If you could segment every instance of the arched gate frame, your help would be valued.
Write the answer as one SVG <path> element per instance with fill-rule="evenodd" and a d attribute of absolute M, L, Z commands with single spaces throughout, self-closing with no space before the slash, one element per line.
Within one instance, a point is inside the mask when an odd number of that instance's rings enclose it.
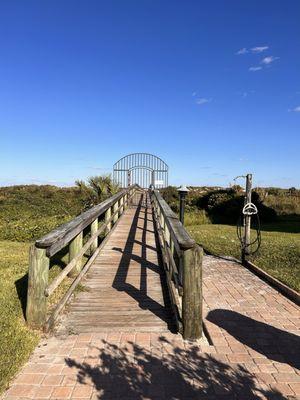
<path fill-rule="evenodd" d="M 152 185 L 156 189 L 164 188 L 168 186 L 168 165 L 163 160 L 156 156 L 148 153 L 134 153 L 125 156 L 115 163 L 113 167 L 113 175 L 114 181 L 120 185 L 123 188 L 133 184 L 137 184 L 141 187 L 145 189 Z"/>

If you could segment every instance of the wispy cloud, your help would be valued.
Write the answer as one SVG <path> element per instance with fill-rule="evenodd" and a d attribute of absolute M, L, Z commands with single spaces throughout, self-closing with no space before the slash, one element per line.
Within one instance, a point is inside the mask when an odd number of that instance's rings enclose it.
<path fill-rule="evenodd" d="M 291 110 L 291 111 L 296 112 L 300 112 L 300 106 L 296 106 L 296 107 Z M 290 110 L 289 109 L 289 111 L 290 111 Z"/>
<path fill-rule="evenodd" d="M 196 100 L 196 104 L 201 105 L 203 105 L 207 103 L 211 102 L 212 99 L 204 98 L 199 98 L 197 99 Z"/>
<path fill-rule="evenodd" d="M 254 53 L 260 53 L 270 48 L 268 47 L 270 46 L 259 46 L 251 48 L 251 52 Z"/>
<path fill-rule="evenodd" d="M 257 71 L 261 70 L 263 68 L 260 66 L 253 66 L 255 67 L 250 67 L 249 70 L 250 71 L 254 72 Z"/>
<path fill-rule="evenodd" d="M 237 55 L 241 55 L 246 54 L 250 52 L 256 54 L 260 53 L 269 49 L 269 46 L 255 46 L 257 47 L 253 47 L 249 49 L 245 48 L 242 48 L 236 52 Z"/>
<path fill-rule="evenodd" d="M 248 53 L 248 50 L 246 48 L 242 48 L 235 53 L 238 55 L 240 55 Z"/>
<path fill-rule="evenodd" d="M 275 61 L 276 60 L 280 58 L 278 57 L 270 56 L 266 56 L 268 57 L 263 58 L 261 62 L 263 64 L 268 65 Z"/>

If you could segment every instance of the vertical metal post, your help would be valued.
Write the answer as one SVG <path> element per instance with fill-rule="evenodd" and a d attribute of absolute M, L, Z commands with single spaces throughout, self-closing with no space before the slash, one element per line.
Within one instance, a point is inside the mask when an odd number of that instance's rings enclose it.
<path fill-rule="evenodd" d="M 131 172 L 132 171 L 128 170 L 127 175 L 127 186 L 128 188 L 131 184 Z"/>
<path fill-rule="evenodd" d="M 243 250 L 242 259 L 244 262 L 246 258 L 250 253 L 250 246 L 251 240 L 250 236 L 251 228 L 251 216 L 249 215 L 245 215 L 244 218 L 244 243 Z M 245 204 L 250 203 L 251 203 L 252 187 L 252 174 L 247 174 L 246 177 L 246 189 Z"/>

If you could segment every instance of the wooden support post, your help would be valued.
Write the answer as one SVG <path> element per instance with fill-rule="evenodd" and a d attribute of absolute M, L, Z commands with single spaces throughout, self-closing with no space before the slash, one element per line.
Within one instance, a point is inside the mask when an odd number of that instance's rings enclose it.
<path fill-rule="evenodd" d="M 44 292 L 48 284 L 49 266 L 49 259 L 46 255 L 46 250 L 38 248 L 32 245 L 30 249 L 29 258 L 28 287 L 27 297 L 26 318 L 29 325 L 33 328 L 41 328 L 46 321 L 47 309 L 47 299 Z"/>
<path fill-rule="evenodd" d="M 91 224 L 91 236 L 92 236 L 97 232 L 98 228 L 98 218 L 96 218 Z M 98 237 L 96 237 L 92 244 L 90 248 L 91 250 L 91 254 L 93 254 L 96 250 L 98 246 Z"/>
<path fill-rule="evenodd" d="M 164 233 L 166 241 L 168 246 L 170 247 L 170 240 L 171 238 L 170 233 L 165 220 L 164 221 Z"/>
<path fill-rule="evenodd" d="M 245 262 L 250 253 L 250 246 L 251 240 L 250 236 L 251 232 L 251 217 L 250 215 L 246 215 L 245 217 L 244 215 L 244 244 L 243 248 L 242 261 Z M 250 203 L 251 203 L 252 191 L 252 174 L 247 174 L 246 179 L 246 189 L 245 204 Z"/>
<path fill-rule="evenodd" d="M 179 277 L 179 281 L 182 287 L 181 289 L 181 293 L 179 294 L 183 295 L 183 271 L 184 265 L 183 252 L 180 254 L 178 254 L 178 269 Z"/>
<path fill-rule="evenodd" d="M 161 227 L 163 231 L 163 234 L 165 234 L 165 221 L 163 213 L 162 213 L 160 209 L 160 221 Z"/>
<path fill-rule="evenodd" d="M 113 214 L 115 214 L 113 218 L 113 222 L 114 224 L 116 223 L 118 219 L 118 215 L 119 213 L 117 212 L 119 205 L 118 201 L 116 201 L 116 202 L 113 206 Z"/>
<path fill-rule="evenodd" d="M 109 207 L 105 213 L 105 224 L 111 217 L 111 206 L 110 209 Z M 105 232 L 106 236 L 110 231 L 112 227 L 112 226 L 111 222 L 109 222 L 106 228 Z"/>
<path fill-rule="evenodd" d="M 184 339 L 195 340 L 202 336 L 202 268 L 203 250 L 197 244 L 194 247 L 188 250 L 184 251 L 183 256 L 183 299 L 182 303 L 183 333 Z"/>
<path fill-rule="evenodd" d="M 82 248 L 83 244 L 83 232 L 81 232 L 70 242 L 69 247 L 69 262 L 79 253 Z M 80 258 L 76 263 L 75 267 L 72 269 L 68 275 L 70 277 L 76 277 L 80 272 L 82 268 L 82 259 Z"/>
<path fill-rule="evenodd" d="M 120 212 L 120 216 L 123 214 L 124 210 L 124 197 L 121 197 L 120 202 L 120 207 L 121 205 Z"/>

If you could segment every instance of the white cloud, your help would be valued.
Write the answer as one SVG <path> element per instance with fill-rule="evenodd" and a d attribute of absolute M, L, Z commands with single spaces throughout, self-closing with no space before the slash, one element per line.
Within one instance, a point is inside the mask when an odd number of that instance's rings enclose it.
<path fill-rule="evenodd" d="M 257 71 L 261 70 L 263 68 L 259 66 L 255 66 L 257 67 L 250 67 L 249 70 L 250 71 L 254 72 Z"/>
<path fill-rule="evenodd" d="M 295 112 L 300 112 L 300 106 L 298 106 L 293 109 L 291 110 Z"/>
<path fill-rule="evenodd" d="M 261 62 L 263 64 L 268 65 L 275 61 L 276 60 L 280 58 L 278 57 L 270 56 L 266 56 L 268 57 L 263 58 Z"/>
<path fill-rule="evenodd" d="M 196 99 L 196 104 L 201 105 L 208 103 L 212 100 L 211 99 L 203 98 L 200 98 Z"/>
<path fill-rule="evenodd" d="M 197 92 L 195 90 L 192 94 L 192 96 L 196 96 L 197 94 Z"/>
<path fill-rule="evenodd" d="M 248 51 L 246 48 L 243 48 L 239 50 L 239 52 L 238 50 L 236 54 L 239 55 L 245 54 L 249 52 Z"/>
<path fill-rule="evenodd" d="M 268 47 L 270 46 L 259 46 L 251 48 L 251 52 L 254 53 L 260 53 L 270 48 Z"/>

